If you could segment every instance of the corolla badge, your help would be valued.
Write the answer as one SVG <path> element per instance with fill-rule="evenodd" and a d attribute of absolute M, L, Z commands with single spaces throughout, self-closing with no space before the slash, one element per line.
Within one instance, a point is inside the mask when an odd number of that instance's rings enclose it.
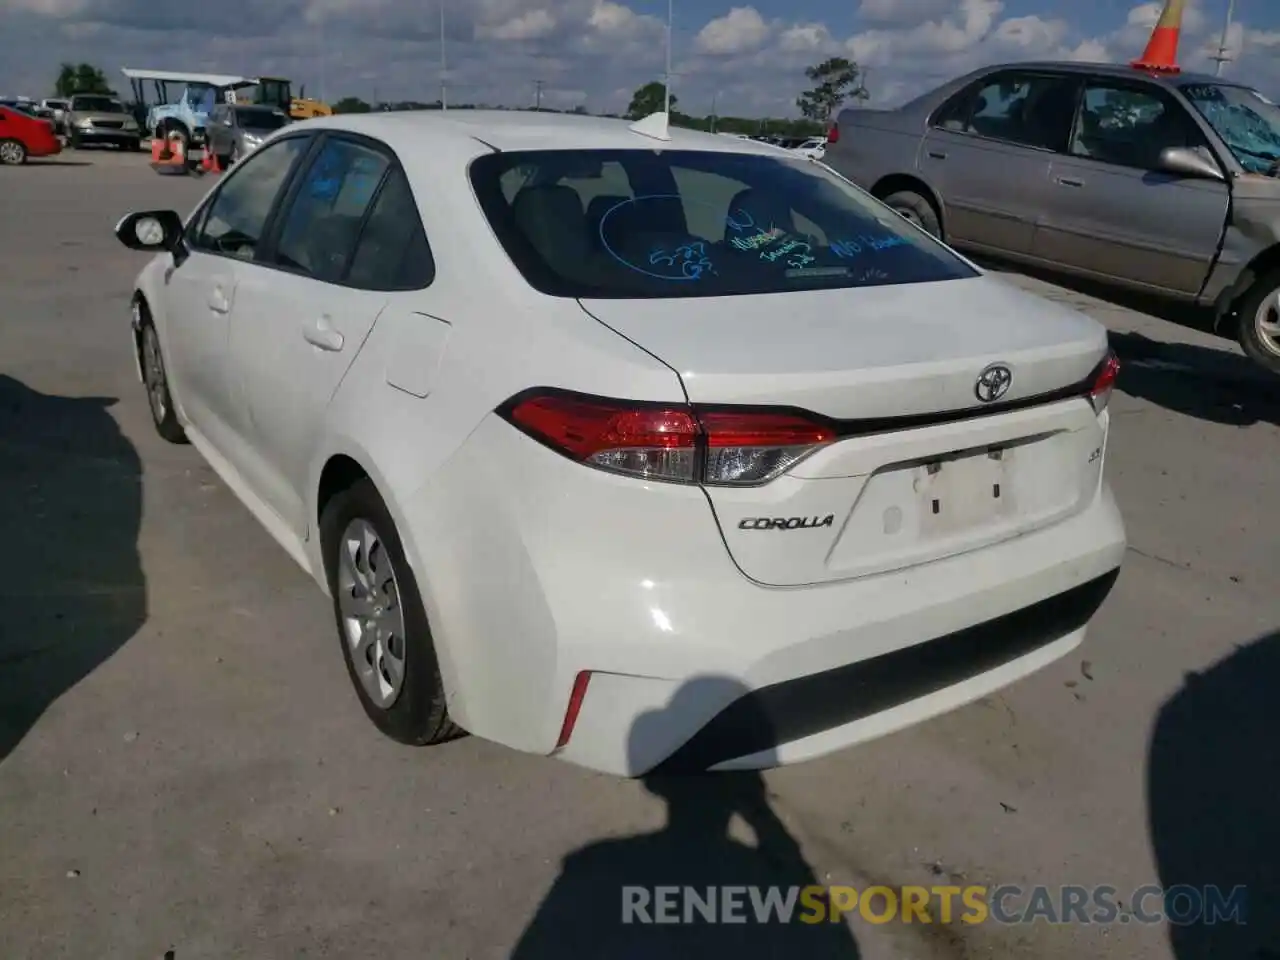
<path fill-rule="evenodd" d="M 1008 366 L 1002 363 L 992 363 L 982 370 L 975 384 L 975 393 L 978 399 L 986 404 L 1002 399 L 1008 392 L 1012 382 L 1012 371 Z"/>

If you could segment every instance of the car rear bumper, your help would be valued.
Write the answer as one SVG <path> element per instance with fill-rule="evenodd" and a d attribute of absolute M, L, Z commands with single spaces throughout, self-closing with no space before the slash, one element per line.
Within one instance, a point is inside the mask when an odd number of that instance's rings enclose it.
<path fill-rule="evenodd" d="M 1125 530 L 1105 484 L 1086 509 L 1051 527 L 965 554 L 900 571 L 808 587 L 770 588 L 752 582 L 733 565 L 701 489 L 613 476 L 569 462 L 492 416 L 402 512 L 405 545 L 423 588 L 455 720 L 478 736 L 607 772 L 636 777 L 664 763 L 683 769 L 769 766 L 810 758 L 908 725 L 986 695 L 1065 654 L 1081 641 L 1088 619 L 1105 597 L 1124 556 Z M 568 745 L 556 749 L 575 680 L 584 671 L 591 675 Z"/>

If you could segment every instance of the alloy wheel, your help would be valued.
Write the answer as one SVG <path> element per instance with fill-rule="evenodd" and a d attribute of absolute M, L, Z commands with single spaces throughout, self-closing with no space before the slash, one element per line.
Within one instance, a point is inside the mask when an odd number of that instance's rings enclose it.
<path fill-rule="evenodd" d="M 168 395 L 166 375 L 157 335 L 153 326 L 147 324 L 143 333 L 143 375 L 152 414 L 157 424 L 162 423 L 168 412 Z"/>
<path fill-rule="evenodd" d="M 1274 355 L 1280 356 L 1280 287 L 1263 299 L 1257 310 L 1253 321 L 1259 344 Z"/>
<path fill-rule="evenodd" d="M 346 526 L 338 545 L 337 570 L 338 603 L 345 641 L 348 645 L 353 667 L 365 692 L 375 705 L 385 710 L 390 708 L 400 695 L 405 680 L 405 623 L 396 576 L 390 556 L 374 526 L 365 519 L 355 518 Z"/>
<path fill-rule="evenodd" d="M 0 144 L 0 162 L 10 165 L 17 165 L 22 163 L 24 158 L 24 151 L 20 144 L 12 141 L 8 141 Z"/>

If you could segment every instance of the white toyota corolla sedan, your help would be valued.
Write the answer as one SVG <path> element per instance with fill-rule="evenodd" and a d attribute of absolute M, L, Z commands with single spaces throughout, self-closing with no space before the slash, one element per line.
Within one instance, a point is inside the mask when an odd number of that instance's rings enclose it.
<path fill-rule="evenodd" d="M 977 268 L 819 164 L 749 141 L 669 128 L 662 114 L 639 122 L 521 112 L 454 111 L 327 118 L 284 128 L 217 183 L 186 221 L 171 210 L 133 213 L 116 227 L 126 246 L 158 253 L 137 279 L 132 326 L 140 372 L 158 431 L 171 442 L 190 441 L 280 544 L 330 595 L 345 661 L 364 710 L 383 733 L 408 744 L 437 743 L 461 729 L 510 746 L 618 774 L 763 767 L 809 758 L 909 725 L 990 693 L 1072 651 L 1116 579 L 1126 543 L 1123 524 L 1103 475 L 1115 361 L 1099 323 L 1017 290 Z"/>

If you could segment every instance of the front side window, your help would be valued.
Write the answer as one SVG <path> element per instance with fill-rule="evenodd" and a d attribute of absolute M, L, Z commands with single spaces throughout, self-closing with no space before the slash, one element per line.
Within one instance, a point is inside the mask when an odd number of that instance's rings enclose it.
<path fill-rule="evenodd" d="M 275 254 L 277 262 L 288 269 L 302 271 L 319 280 L 336 283 L 343 277 L 359 236 L 365 213 L 390 163 L 385 154 L 356 142 L 332 137 L 323 146 L 302 175 L 299 186 L 284 217 L 284 223 Z"/>
<path fill-rule="evenodd" d="M 1065 149 L 1075 111 L 1078 85 L 1074 77 L 1007 73 L 998 76 L 983 84 L 977 91 L 964 127 L 967 132 L 1010 143 L 1056 151 Z"/>
<path fill-rule="evenodd" d="M 634 150 L 558 150 L 496 153 L 474 161 L 469 175 L 484 213 L 508 255 L 533 287 L 555 296 L 609 298 L 727 296 L 939 281 L 976 275 L 974 271 L 942 245 L 843 180 L 802 159 L 722 152 Z"/>
<path fill-rule="evenodd" d="M 270 211 L 294 164 L 311 141 L 304 137 L 294 137 L 278 141 L 254 153 L 235 169 L 212 200 L 201 225 L 192 239 L 193 248 L 252 261 L 257 251 Z"/>
<path fill-rule="evenodd" d="M 1153 89 L 1140 89 L 1126 84 L 1090 83 L 1085 91 L 1078 122 L 1073 132 L 1070 152 L 1074 155 L 1143 170 L 1159 170 L 1161 152 L 1170 147 L 1196 147 L 1204 145 L 1204 139 L 1182 107 Z"/>
<path fill-rule="evenodd" d="M 1280 172 L 1280 108 L 1257 91 L 1248 88 L 1224 84 L 1203 83 L 1182 85 L 1181 91 L 1215 131 L 1243 168 L 1249 172 L 1276 175 Z"/>

